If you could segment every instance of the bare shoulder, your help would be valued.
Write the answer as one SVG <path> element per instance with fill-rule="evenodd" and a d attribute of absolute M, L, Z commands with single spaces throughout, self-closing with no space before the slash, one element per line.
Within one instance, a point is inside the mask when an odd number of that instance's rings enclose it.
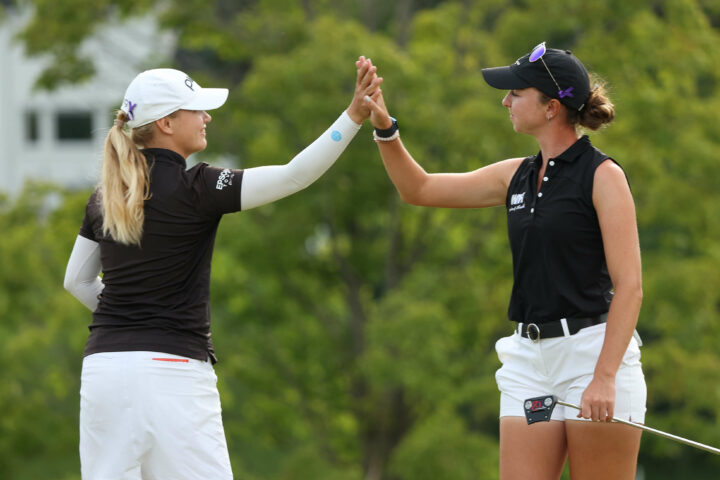
<path fill-rule="evenodd" d="M 508 166 L 510 166 L 515 169 L 524 161 L 526 157 L 519 157 L 515 158 L 511 158 L 499 161 L 497 164 L 502 164 Z"/>
<path fill-rule="evenodd" d="M 470 173 L 475 178 L 485 184 L 491 184 L 496 186 L 496 188 L 503 188 L 506 190 L 509 186 L 511 180 L 517 170 L 525 157 L 519 158 L 510 158 L 486 165 Z"/>
<path fill-rule="evenodd" d="M 608 158 L 599 165 L 595 171 L 594 176 L 594 184 L 601 187 L 609 183 L 612 184 L 619 184 L 619 186 L 623 185 L 627 186 L 627 179 L 624 171 L 619 165 L 609 158 Z"/>
<path fill-rule="evenodd" d="M 488 165 L 475 171 L 479 173 L 481 172 L 487 175 L 491 175 L 496 180 L 507 186 L 509 185 L 510 181 L 524 159 L 524 157 L 520 157 L 518 158 L 512 158 L 499 161 Z"/>
<path fill-rule="evenodd" d="M 625 174 L 622 168 L 610 158 L 607 158 L 598 166 L 595 172 L 595 179 L 601 178 L 604 179 L 611 179 L 616 177 L 625 180 Z"/>
<path fill-rule="evenodd" d="M 614 203 L 617 201 L 632 201 L 632 197 L 626 175 L 622 168 L 609 158 L 598 166 L 594 173 L 593 192 L 593 201 L 596 205 L 600 202 L 605 203 Z"/>
<path fill-rule="evenodd" d="M 496 163 L 507 165 L 507 166 L 511 166 L 513 169 L 517 169 L 521 163 L 525 160 L 526 157 L 519 157 L 515 158 L 512 158 L 503 160 Z"/>

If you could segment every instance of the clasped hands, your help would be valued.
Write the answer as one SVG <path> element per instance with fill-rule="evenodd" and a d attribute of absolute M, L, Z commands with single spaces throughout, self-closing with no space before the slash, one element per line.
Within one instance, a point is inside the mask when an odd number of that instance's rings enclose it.
<path fill-rule="evenodd" d="M 356 62 L 357 76 L 355 91 L 353 99 L 347 110 L 348 115 L 356 124 L 362 124 L 368 117 L 374 127 L 380 129 L 385 129 L 390 128 L 392 122 L 386 108 L 380 87 L 384 79 L 377 76 L 377 67 L 373 65 L 370 59 L 360 56 Z"/>

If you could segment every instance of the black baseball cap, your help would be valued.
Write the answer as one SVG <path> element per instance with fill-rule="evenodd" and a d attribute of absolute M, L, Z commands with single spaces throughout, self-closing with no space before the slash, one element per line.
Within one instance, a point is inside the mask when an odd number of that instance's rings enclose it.
<path fill-rule="evenodd" d="M 486 82 L 493 87 L 504 90 L 519 89 L 534 87 L 550 97 L 556 99 L 573 110 L 582 110 L 589 96 L 590 90 L 590 81 L 588 73 L 583 64 L 568 50 L 562 50 L 544 47 L 546 42 L 542 42 L 529 53 L 521 57 L 514 63 L 508 66 L 481 69 Z"/>

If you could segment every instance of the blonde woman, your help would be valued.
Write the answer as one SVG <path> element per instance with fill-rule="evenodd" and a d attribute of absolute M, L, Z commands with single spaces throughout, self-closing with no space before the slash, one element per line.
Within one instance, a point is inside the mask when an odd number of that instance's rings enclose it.
<path fill-rule="evenodd" d="M 217 361 L 210 334 L 209 293 L 210 267 L 217 227 L 224 214 L 253 208 L 296 193 L 318 179 L 341 154 L 370 113 L 362 97 L 375 93 L 380 83 L 370 62 L 361 57 L 357 62 L 358 74 L 353 101 L 328 130 L 287 164 L 239 170 L 213 167 L 202 163 L 186 169 L 186 157 L 207 148 L 206 128 L 212 117 L 206 111 L 220 107 L 227 99 L 228 90 L 203 88 L 182 72 L 170 69 L 149 70 L 138 75 L 129 86 L 114 125 L 107 137 L 100 185 L 90 197 L 81 229 L 67 266 L 65 287 L 94 313 L 84 354 L 81 383 L 80 448 L 82 479 L 232 479 L 213 364 Z"/>

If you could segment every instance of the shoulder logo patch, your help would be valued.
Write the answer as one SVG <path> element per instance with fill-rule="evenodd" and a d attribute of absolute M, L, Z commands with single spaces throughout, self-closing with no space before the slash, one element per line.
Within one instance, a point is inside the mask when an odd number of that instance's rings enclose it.
<path fill-rule="evenodd" d="M 233 178 L 234 178 L 234 174 L 231 170 L 226 168 L 222 170 L 218 178 L 216 185 L 216 190 L 223 190 L 227 186 L 231 186 Z"/>

